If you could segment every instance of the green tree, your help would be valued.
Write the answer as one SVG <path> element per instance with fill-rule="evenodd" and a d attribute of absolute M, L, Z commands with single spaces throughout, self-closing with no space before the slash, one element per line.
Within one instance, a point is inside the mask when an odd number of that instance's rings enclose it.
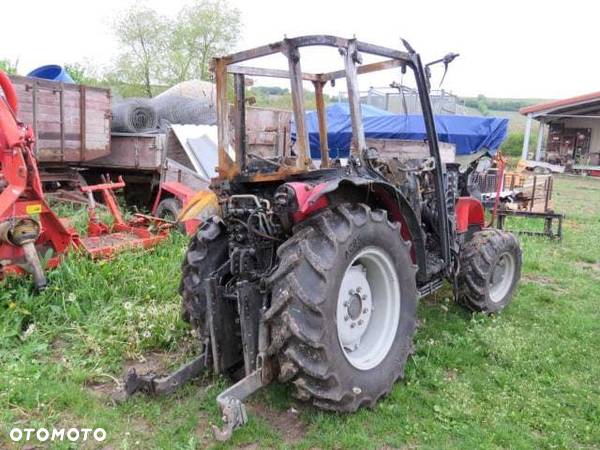
<path fill-rule="evenodd" d="M 225 0 L 197 0 L 181 9 L 176 20 L 172 25 L 168 38 L 166 61 L 166 82 L 173 83 L 195 78 L 207 79 L 209 75 L 209 63 L 211 58 L 218 55 L 227 53 L 237 43 L 240 32 L 241 23 L 239 10 L 230 6 Z"/>
<path fill-rule="evenodd" d="M 79 84 L 93 85 L 97 85 L 99 83 L 93 73 L 92 75 L 92 70 L 85 65 L 80 63 L 74 63 L 70 64 L 65 64 L 64 67 L 65 70 L 74 81 Z"/>
<path fill-rule="evenodd" d="M 0 70 L 1 70 L 10 75 L 16 75 L 17 73 L 18 63 L 18 59 L 13 62 L 8 59 L 0 59 Z"/>
<path fill-rule="evenodd" d="M 128 84 L 137 84 L 143 86 L 143 93 L 149 97 L 153 96 L 152 85 L 161 79 L 162 69 L 167 46 L 166 40 L 167 38 L 168 20 L 161 16 L 157 12 L 143 4 L 137 4 L 120 14 L 112 26 L 121 46 L 121 51 L 116 60 L 116 77 L 122 82 Z"/>

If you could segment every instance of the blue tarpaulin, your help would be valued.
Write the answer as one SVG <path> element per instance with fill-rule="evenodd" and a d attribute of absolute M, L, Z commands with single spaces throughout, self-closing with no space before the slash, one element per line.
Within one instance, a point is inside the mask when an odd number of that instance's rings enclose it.
<path fill-rule="evenodd" d="M 440 141 L 455 144 L 457 155 L 471 154 L 486 148 L 493 155 L 507 136 L 508 120 L 504 118 L 450 115 L 435 115 L 436 130 Z M 414 140 L 426 140 L 426 134 L 423 117 L 419 115 L 394 114 L 368 105 L 361 105 L 365 134 L 367 138 Z M 349 155 L 352 130 L 348 103 L 333 103 L 326 108 L 328 131 L 328 142 L 331 158 L 343 158 Z M 311 153 L 311 157 L 316 159 L 320 158 L 318 123 L 316 111 L 311 111 L 306 114 Z"/>

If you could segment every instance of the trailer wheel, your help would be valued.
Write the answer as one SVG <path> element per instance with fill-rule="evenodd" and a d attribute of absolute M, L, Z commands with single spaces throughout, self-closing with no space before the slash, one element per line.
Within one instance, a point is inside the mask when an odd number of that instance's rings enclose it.
<path fill-rule="evenodd" d="M 160 201 L 157 207 L 156 214 L 157 217 L 168 220 L 175 221 L 179 215 L 182 208 L 182 204 L 180 200 L 174 197 L 170 197 Z"/>
<path fill-rule="evenodd" d="M 513 234 L 495 229 L 487 229 L 474 234 L 471 240 L 463 246 L 460 257 L 461 265 L 459 276 L 459 284 L 461 292 L 461 301 L 469 308 L 477 312 L 493 313 L 501 311 L 510 302 L 521 274 L 522 258 L 519 242 Z"/>
<path fill-rule="evenodd" d="M 182 264 L 182 276 L 179 289 L 182 300 L 182 318 L 191 323 L 192 327 L 202 335 L 205 330 L 206 307 L 207 303 L 205 289 L 206 285 L 205 280 L 224 263 L 227 257 L 227 240 L 221 223 L 216 218 L 211 218 L 203 223 L 196 233 L 191 239 Z"/>
<path fill-rule="evenodd" d="M 312 401 L 314 405 L 324 409 L 351 412 L 362 406 L 372 407 L 383 396 L 389 393 L 395 381 L 403 376 L 405 364 L 412 347 L 417 302 L 416 269 L 410 255 L 410 243 L 402 240 L 399 224 L 388 221 L 386 211 L 369 209 L 365 204 L 340 206 L 320 213 L 301 226 L 290 239 L 278 248 L 280 264 L 268 281 L 271 287 L 271 306 L 264 315 L 271 325 L 271 342 L 269 351 L 278 357 L 281 381 L 291 381 L 295 387 L 297 398 Z"/>

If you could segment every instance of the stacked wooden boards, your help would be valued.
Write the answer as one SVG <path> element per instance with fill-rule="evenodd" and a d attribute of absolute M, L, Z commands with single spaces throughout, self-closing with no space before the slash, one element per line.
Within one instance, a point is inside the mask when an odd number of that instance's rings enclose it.
<path fill-rule="evenodd" d="M 20 121 L 33 127 L 36 141 L 35 149 L 39 163 L 75 163 L 92 160 L 110 154 L 110 142 L 111 98 L 109 89 L 57 82 L 53 81 L 19 76 L 11 76 L 19 101 L 18 117 Z"/>

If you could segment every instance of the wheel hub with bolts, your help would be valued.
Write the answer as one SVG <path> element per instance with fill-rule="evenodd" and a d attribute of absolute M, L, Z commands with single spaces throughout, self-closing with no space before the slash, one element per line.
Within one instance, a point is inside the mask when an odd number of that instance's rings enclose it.
<path fill-rule="evenodd" d="M 509 253 L 505 253 L 500 256 L 493 269 L 489 283 L 489 291 L 490 299 L 494 302 L 500 302 L 506 295 L 511 288 L 516 268 L 514 257 Z"/>
<path fill-rule="evenodd" d="M 347 267 L 341 282 L 338 295 L 336 317 L 338 338 L 345 356 L 349 363 L 361 370 L 368 370 L 377 366 L 387 355 L 395 337 L 400 315 L 400 294 L 398 277 L 391 257 L 382 249 L 375 247 L 366 247 L 356 255 L 351 264 Z"/>
<path fill-rule="evenodd" d="M 347 271 L 342 282 L 338 304 L 338 317 L 342 316 L 342 321 L 338 325 L 338 332 L 341 344 L 345 349 L 352 350 L 357 349 L 361 339 L 366 330 L 371 318 L 372 310 L 372 296 L 371 291 L 366 274 L 366 268 L 359 264 L 350 267 Z"/>

